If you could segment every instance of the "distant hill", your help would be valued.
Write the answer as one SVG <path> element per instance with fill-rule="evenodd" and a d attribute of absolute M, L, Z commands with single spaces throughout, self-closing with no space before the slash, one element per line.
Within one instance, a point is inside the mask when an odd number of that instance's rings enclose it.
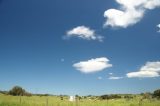
<path fill-rule="evenodd" d="M 0 94 L 8 94 L 8 91 L 0 91 Z"/>

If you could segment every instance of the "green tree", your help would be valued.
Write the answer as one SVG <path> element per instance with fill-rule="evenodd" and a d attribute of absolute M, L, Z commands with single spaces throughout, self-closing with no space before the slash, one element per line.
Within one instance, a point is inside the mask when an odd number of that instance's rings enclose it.
<path fill-rule="evenodd" d="M 27 93 L 25 91 L 22 87 L 18 86 L 16 86 L 12 88 L 9 92 L 10 95 L 17 96 L 23 96 Z"/>
<path fill-rule="evenodd" d="M 159 98 L 160 98 L 160 89 L 156 90 L 155 90 L 153 94 L 154 97 Z"/>

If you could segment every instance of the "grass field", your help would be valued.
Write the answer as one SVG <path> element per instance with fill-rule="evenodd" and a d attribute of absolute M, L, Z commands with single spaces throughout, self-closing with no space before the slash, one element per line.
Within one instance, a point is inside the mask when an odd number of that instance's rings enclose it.
<path fill-rule="evenodd" d="M 19 97 L 21 96 L 13 96 L 0 94 L 0 106 L 160 106 L 160 101 L 155 99 L 147 100 L 142 100 L 144 101 L 139 103 L 139 97 L 137 97 L 133 99 L 128 100 L 124 99 L 120 99 L 100 100 L 94 100 L 96 99 L 91 100 L 87 99 L 83 99 L 79 101 L 75 102 L 69 102 L 67 97 L 62 100 L 61 101 L 60 97 L 52 96 L 47 96 L 49 97 L 44 96 L 40 97 L 41 96 L 33 96 L 29 97 L 25 96 Z"/>

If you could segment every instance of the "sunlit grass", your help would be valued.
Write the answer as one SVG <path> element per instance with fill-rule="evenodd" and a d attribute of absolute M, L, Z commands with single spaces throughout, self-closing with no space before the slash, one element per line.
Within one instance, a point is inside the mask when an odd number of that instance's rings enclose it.
<path fill-rule="evenodd" d="M 19 97 L 21 96 L 13 96 L 0 94 L 0 106 L 160 106 L 160 101 L 155 99 L 147 100 L 148 99 L 144 100 L 143 101 L 140 105 L 139 102 L 139 98 L 135 98 L 130 100 L 122 99 L 118 99 L 102 100 L 95 100 L 83 99 L 79 101 L 75 102 L 69 102 L 67 97 L 62 100 L 61 101 L 60 97 L 52 96 L 41 96 L 43 97 L 37 96 L 33 96 L 29 97 L 25 96 Z"/>

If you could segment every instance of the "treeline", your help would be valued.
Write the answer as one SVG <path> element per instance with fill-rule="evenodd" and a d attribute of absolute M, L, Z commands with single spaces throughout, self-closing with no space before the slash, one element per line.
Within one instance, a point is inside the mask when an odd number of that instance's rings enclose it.
<path fill-rule="evenodd" d="M 138 95 L 128 94 L 112 94 L 110 95 L 102 95 L 99 97 L 101 100 L 114 99 L 124 98 L 127 99 L 132 99 L 136 97 Z M 143 100 L 144 99 L 150 99 L 155 98 L 160 99 L 160 89 L 155 90 L 153 93 L 148 92 L 144 93 L 142 93 L 140 94 Z"/>
<path fill-rule="evenodd" d="M 80 96 L 76 95 L 76 98 L 80 99 L 78 100 L 85 99 L 98 99 L 102 100 L 113 99 L 117 99 L 121 98 L 130 99 L 134 98 L 136 95 L 130 94 L 111 94 L 109 95 L 93 96 L 92 95 L 84 96 Z M 15 96 L 54 96 L 56 95 L 46 94 L 33 94 L 26 91 L 26 90 L 19 86 L 16 86 L 11 89 L 12 90 L 6 91 L 0 91 L 1 94 L 3 94 Z M 143 93 L 139 94 L 144 98 L 142 99 L 147 99 L 156 98 L 160 99 L 160 89 L 155 90 L 153 93 L 147 92 L 149 93 Z M 62 101 L 63 99 L 61 98 L 65 97 L 69 97 L 66 95 L 61 95 L 58 97 L 60 97 Z"/>
<path fill-rule="evenodd" d="M 54 95 L 48 94 L 33 94 L 26 91 L 26 90 L 19 86 L 14 86 L 11 90 L 7 91 L 0 91 L 1 94 L 3 94 L 15 96 L 52 96 Z"/>

